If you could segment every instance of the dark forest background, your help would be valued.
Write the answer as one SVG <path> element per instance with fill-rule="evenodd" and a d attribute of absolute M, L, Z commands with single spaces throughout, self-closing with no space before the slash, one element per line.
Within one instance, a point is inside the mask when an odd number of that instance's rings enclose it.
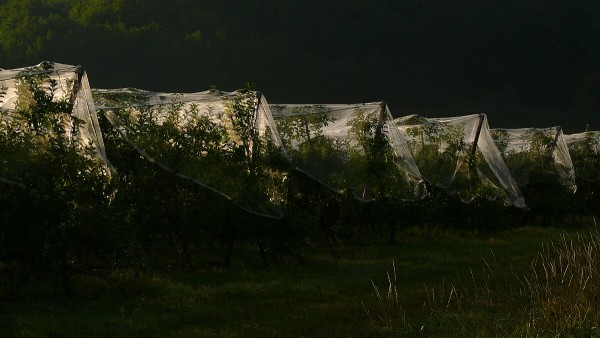
<path fill-rule="evenodd" d="M 234 90 L 249 82 L 265 94 L 270 103 L 347 103 L 387 100 L 395 116 L 414 113 L 441 116 L 487 113 L 493 127 L 542 127 L 561 124 L 567 132 L 583 131 L 589 123 L 591 129 L 600 129 L 600 0 L 526 0 L 478 1 L 470 0 L 386 0 L 378 1 L 356 0 L 227 0 L 0 0 L 0 68 L 12 68 L 36 64 L 43 60 L 85 65 L 94 88 L 136 87 L 149 90 L 178 92 L 207 90 L 213 85 L 224 90 Z"/>

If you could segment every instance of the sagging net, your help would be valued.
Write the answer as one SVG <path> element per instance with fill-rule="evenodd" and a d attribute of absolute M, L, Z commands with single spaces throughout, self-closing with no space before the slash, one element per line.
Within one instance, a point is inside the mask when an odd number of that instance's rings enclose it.
<path fill-rule="evenodd" d="M 171 173 L 192 181 L 218 194 L 250 212 L 267 217 L 282 218 L 286 199 L 285 183 L 289 162 L 276 129 L 267 101 L 260 93 L 249 91 L 223 92 L 217 91 L 207 91 L 195 93 L 158 93 L 134 89 L 95 90 L 94 95 L 97 105 L 120 135 L 145 158 Z"/>
<path fill-rule="evenodd" d="M 428 182 L 460 197 L 463 202 L 470 202 L 478 197 L 501 201 L 506 205 L 522 208 L 527 208 L 522 194 L 497 148 L 490 134 L 487 118 L 484 114 L 476 114 L 467 116 L 443 118 L 427 118 L 417 115 L 412 115 L 398 118 L 394 121 L 401 135 L 406 141 L 418 167 L 423 176 Z"/>
<path fill-rule="evenodd" d="M 575 170 L 576 178 L 594 182 L 600 180 L 600 171 L 597 170 L 600 168 L 600 131 L 586 131 L 586 132 L 574 134 L 567 134 L 563 135 L 568 147 L 569 151 Z"/>
<path fill-rule="evenodd" d="M 362 201 L 370 201 L 383 196 L 406 200 L 420 199 L 426 195 L 421 175 L 404 141 L 393 126 L 393 120 L 389 110 L 384 103 L 367 103 L 363 104 L 287 104 L 271 105 L 271 109 L 284 146 L 296 169 L 306 174 L 330 189 L 339 193 L 349 192 Z"/>
<path fill-rule="evenodd" d="M 550 128 L 493 129 L 491 132 L 495 142 L 519 186 L 525 186 L 529 184 L 562 184 L 569 192 L 575 192 L 577 188 L 575 180 L 575 172 L 567 144 L 563 135 L 562 128 L 558 127 Z"/>
<path fill-rule="evenodd" d="M 36 169 L 44 171 L 44 161 L 61 160 L 55 157 L 62 153 L 64 165 L 70 165 L 68 161 L 73 159 L 73 167 L 77 161 L 90 160 L 99 164 L 99 175 L 109 175 L 111 166 L 107 158 L 86 72 L 83 67 L 47 62 L 42 62 L 36 66 L 0 71 L 0 177 L 3 181 L 17 186 L 37 189 L 33 182 L 37 180 L 36 175 L 43 176 L 40 172 L 34 173 Z M 75 154 L 84 156 L 77 159 Z"/>

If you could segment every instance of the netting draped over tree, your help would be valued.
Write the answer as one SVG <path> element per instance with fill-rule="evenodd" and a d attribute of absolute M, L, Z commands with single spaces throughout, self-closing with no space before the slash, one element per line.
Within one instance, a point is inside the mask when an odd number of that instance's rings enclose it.
<path fill-rule="evenodd" d="M 393 119 L 385 103 L 367 103 L 363 104 L 288 104 L 272 105 L 271 108 L 283 143 L 296 169 L 306 174 L 337 193 L 349 191 L 359 200 L 370 201 L 383 194 L 401 199 L 410 200 L 422 198 L 425 194 L 421 176 L 404 141 L 395 128 L 391 128 Z"/>
<path fill-rule="evenodd" d="M 60 267 L 66 294 L 71 294 L 68 266 L 84 252 L 98 252 L 98 243 L 111 240 L 118 230 L 105 221 L 104 217 L 112 194 L 110 182 L 110 164 L 107 159 L 86 74 L 81 67 L 44 62 L 36 66 L 0 72 L 0 182 L 5 183 L 0 190 L 0 259 L 14 260 L 20 266 L 27 270 L 45 271 L 54 267 Z M 17 286 L 21 283 L 22 275 L 20 271 L 16 274 Z"/>
<path fill-rule="evenodd" d="M 28 145 L 24 143 L 27 138 L 34 135 L 38 145 L 48 144 L 55 137 L 66 138 L 84 154 L 102 163 L 106 169 L 111 168 L 107 158 L 87 75 L 83 67 L 47 62 L 42 62 L 36 66 L 0 71 L 0 122 L 4 140 L 13 139 L 12 144 L 4 146 L 16 147 L 20 146 L 32 148 L 32 144 Z M 21 181 L 18 176 L 24 173 L 24 155 L 27 151 L 23 148 L 21 153 L 3 148 L 0 177 L 15 182 Z M 63 112 L 69 110 L 67 114 L 56 114 L 53 109 Z M 22 140 L 15 144 L 14 139 Z M 63 127 L 56 128 L 57 124 Z M 17 158 L 9 158 L 13 155 Z"/>
<path fill-rule="evenodd" d="M 600 168 L 600 131 L 587 131 L 582 133 L 564 135 L 575 170 L 576 177 L 587 181 L 596 181 L 600 180 L 600 171 L 597 169 Z"/>
<path fill-rule="evenodd" d="M 501 155 L 496 147 L 490 134 L 487 118 L 484 114 L 476 114 L 467 116 L 443 118 L 427 118 L 417 115 L 412 115 L 398 118 L 394 121 L 401 134 L 405 138 L 420 171 L 426 180 L 432 184 L 440 187 L 451 193 L 455 193 L 465 202 L 469 202 L 478 196 L 493 200 L 500 200 L 506 205 L 513 205 L 520 208 L 527 208 L 524 199 Z"/>
<path fill-rule="evenodd" d="M 496 143 L 519 186 L 524 186 L 528 184 L 545 184 L 554 183 L 561 184 L 572 192 L 576 192 L 575 172 L 567 144 L 561 127 L 552 127 L 550 128 L 493 129 L 492 134 Z"/>
<path fill-rule="evenodd" d="M 134 89 L 97 89 L 94 94 L 98 107 L 124 139 L 143 156 L 169 172 L 190 180 L 231 200 L 243 209 L 260 215 L 278 218 L 282 217 L 286 198 L 285 181 L 289 164 L 266 100 L 260 93 L 248 90 L 232 92 L 208 91 L 193 93 L 158 93 Z"/>

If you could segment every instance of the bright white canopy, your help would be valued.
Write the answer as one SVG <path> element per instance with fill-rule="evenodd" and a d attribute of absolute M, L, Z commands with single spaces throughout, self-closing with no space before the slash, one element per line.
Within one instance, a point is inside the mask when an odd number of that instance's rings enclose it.
<path fill-rule="evenodd" d="M 404 141 L 393 126 L 391 113 L 385 103 L 375 102 L 356 104 L 284 104 L 272 105 L 271 109 L 284 144 L 293 161 L 295 167 L 332 190 L 341 193 L 349 190 L 358 200 L 369 201 L 375 199 L 380 194 L 390 194 L 403 199 L 413 200 L 424 197 L 421 175 Z M 376 144 L 377 140 L 386 140 L 381 144 Z"/>
<path fill-rule="evenodd" d="M 260 215 L 279 218 L 283 216 L 286 194 L 284 182 L 287 170 L 274 162 L 282 163 L 276 157 L 286 161 L 287 157 L 278 134 L 267 102 L 263 95 L 257 92 L 231 92 L 209 91 L 193 93 L 160 93 L 128 88 L 108 90 L 104 89 L 93 90 L 99 108 L 119 132 L 140 154 L 164 169 L 192 181 L 229 199 L 244 209 Z"/>
<path fill-rule="evenodd" d="M 464 116 L 441 118 L 427 118 L 416 115 L 401 117 L 395 120 L 398 129 L 407 142 L 423 176 L 432 184 L 440 187 L 451 193 L 456 193 L 463 201 L 468 202 L 479 196 L 494 200 L 501 200 L 507 205 L 513 205 L 520 208 L 527 208 L 524 199 L 508 168 L 502 158 L 491 137 L 487 117 L 483 114 L 477 114 Z"/>

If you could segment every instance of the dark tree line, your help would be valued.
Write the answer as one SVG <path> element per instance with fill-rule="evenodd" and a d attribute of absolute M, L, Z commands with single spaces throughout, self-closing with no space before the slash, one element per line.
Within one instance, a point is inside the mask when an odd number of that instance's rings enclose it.
<path fill-rule="evenodd" d="M 488 113 L 494 127 L 549 126 L 562 124 L 568 132 L 584 130 L 586 122 L 598 129 L 600 101 L 600 4 L 593 0 L 570 3 L 555 0 L 539 1 L 510 0 L 501 2 L 408 0 L 375 2 L 362 0 L 338 1 L 214 1 L 100 0 L 92 1 L 0 0 L 0 67 L 6 68 L 30 65 L 45 59 L 87 66 L 94 87 L 117 87 L 130 86 L 174 92 L 204 90 L 212 85 L 233 90 L 240 83 L 251 81 L 274 102 L 351 102 L 387 100 L 395 114 L 432 112 L 438 114 Z"/>

